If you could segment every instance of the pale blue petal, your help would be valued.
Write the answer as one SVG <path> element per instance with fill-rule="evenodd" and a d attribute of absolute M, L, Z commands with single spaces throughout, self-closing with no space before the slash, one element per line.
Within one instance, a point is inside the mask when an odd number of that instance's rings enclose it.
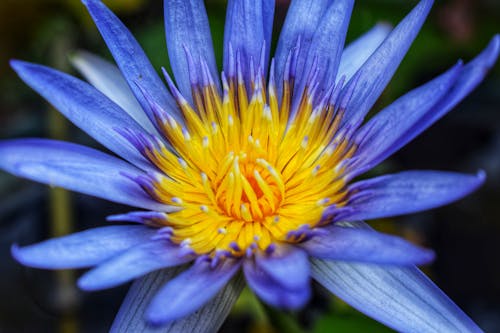
<path fill-rule="evenodd" d="M 393 30 L 383 42 L 380 46 L 359 69 L 360 74 L 351 99 L 347 108 L 344 122 L 355 124 L 361 121 L 374 104 L 390 80 L 422 26 L 431 8 L 433 0 L 422 0 Z"/>
<path fill-rule="evenodd" d="M 168 267 L 177 266 L 193 260 L 193 256 L 186 255 L 179 246 L 173 244 L 168 241 L 159 239 L 161 240 L 150 241 L 136 246 L 101 263 L 98 267 L 94 268 L 82 276 L 78 281 L 78 286 L 85 290 L 96 290 L 110 288 L 117 286 L 156 270 Z"/>
<path fill-rule="evenodd" d="M 380 45 L 385 39 L 393 28 L 390 25 L 382 23 L 376 25 L 370 30 L 348 45 L 344 50 L 342 54 L 337 75 L 337 79 L 345 76 L 345 80 L 349 81 L 358 70 Z"/>
<path fill-rule="evenodd" d="M 262 70 L 266 73 L 267 69 L 271 40 L 266 40 L 270 32 L 269 24 L 272 20 L 272 15 L 274 15 L 274 0 L 228 0 L 224 37 L 224 69 L 225 73 L 231 75 L 229 59 L 230 47 L 236 53 L 240 53 L 242 67 L 247 83 L 250 78 L 250 64 L 252 60 L 256 70 L 260 63 L 263 46 L 265 49 L 266 53 Z"/>
<path fill-rule="evenodd" d="M 57 238 L 47 240 L 30 246 L 20 247 L 13 245 L 12 250 L 12 254 L 16 260 L 25 265 L 38 268 L 53 269 L 68 269 L 90 267 L 98 264 L 136 245 L 148 241 L 156 232 L 157 230 L 141 226 L 108 226 L 92 229 Z"/>
<path fill-rule="evenodd" d="M 119 69 L 113 64 L 96 55 L 83 51 L 79 51 L 73 55 L 70 59 L 73 65 L 85 78 L 91 84 L 119 106 L 125 111 L 145 129 L 149 132 L 154 133 L 155 129 L 151 122 L 142 108 L 128 85 Z"/>
<path fill-rule="evenodd" d="M 219 85 L 217 65 L 215 59 L 209 24 L 203 0 L 164 0 L 165 14 L 165 29 L 167 46 L 170 62 L 178 87 L 180 91 L 186 99 L 192 101 L 191 94 L 191 84 L 190 75 L 200 75 L 203 71 L 201 61 L 205 61 L 213 78 L 218 87 Z M 195 68 L 189 68 L 186 52 L 190 54 Z"/>
<path fill-rule="evenodd" d="M 43 139 L 20 139 L 18 140 L 8 140 L 0 142 L 0 168 L 17 176 L 26 178 L 53 186 L 56 186 L 120 203 L 151 210 L 166 211 L 168 207 L 153 200 L 133 181 L 124 174 L 131 176 L 141 176 L 143 172 L 129 164 L 117 158 L 90 148 L 70 143 Z"/>
<path fill-rule="evenodd" d="M 99 0 L 81 0 L 86 6 L 117 64 L 137 99 L 152 121 L 155 119 L 149 103 L 141 91 L 139 87 L 148 92 L 154 102 L 175 115 L 180 115 L 179 110 L 175 101 L 166 88 L 141 47 L 131 33 L 115 15 Z"/>
<path fill-rule="evenodd" d="M 108 148 L 125 159 L 144 169 L 151 169 L 150 165 L 130 142 L 116 132 L 115 129 L 126 128 L 136 133 L 143 133 L 144 129 L 116 104 L 90 85 L 74 77 L 47 67 L 20 61 L 11 61 L 11 65 L 21 78 L 31 87 L 41 95 L 77 126 Z"/>
<path fill-rule="evenodd" d="M 337 214 L 334 218 L 338 221 L 352 221 L 395 216 L 412 213 L 437 207 L 453 202 L 465 196 L 478 188 L 485 180 L 485 172 L 480 172 L 476 175 L 461 174 L 452 172 L 430 171 L 407 171 L 401 173 L 386 175 L 366 180 L 360 181 L 349 186 L 350 196 L 345 207 L 337 209 Z"/>
<path fill-rule="evenodd" d="M 146 312 L 146 317 L 147 321 L 155 325 L 165 324 L 179 319 L 191 314 L 200 308 L 216 295 L 239 269 L 241 265 L 240 261 L 233 260 L 225 258 L 219 265 L 212 269 L 210 262 L 202 261 L 197 261 L 193 266 L 166 283 L 164 287 L 160 289 L 152 301 Z"/>
<path fill-rule="evenodd" d="M 311 256 L 319 258 L 334 260 L 363 262 L 375 264 L 394 265 L 419 265 L 428 263 L 434 259 L 434 252 L 414 245 L 398 237 L 383 234 L 367 229 L 358 229 L 334 226 L 322 228 L 324 232 L 305 242 L 300 244 Z"/>
<path fill-rule="evenodd" d="M 431 281 L 424 274 L 414 267 L 403 268 L 399 267 L 323 260 L 324 259 L 312 259 L 312 277 L 330 291 L 361 312 L 398 331 L 410 333 L 475 332 L 482 332 L 478 326 L 465 314 Z"/>

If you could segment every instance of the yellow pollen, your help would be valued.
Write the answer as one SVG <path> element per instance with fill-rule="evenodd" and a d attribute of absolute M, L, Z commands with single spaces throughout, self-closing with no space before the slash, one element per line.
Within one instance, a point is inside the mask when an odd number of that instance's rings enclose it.
<path fill-rule="evenodd" d="M 216 87 L 192 88 L 196 110 L 185 101 L 178 102 L 184 118 L 182 123 L 169 116 L 159 125 L 172 150 L 164 146 L 156 150 L 148 150 L 145 154 L 163 173 L 153 184 L 153 190 L 149 192 L 156 200 L 179 208 L 165 216 L 164 225 L 172 229 L 172 241 L 189 247 L 197 253 L 214 255 L 219 251 L 227 251 L 236 257 L 258 248 L 264 250 L 275 243 L 300 241 L 303 237 L 288 237 L 289 233 L 307 226 L 313 228 L 321 225 L 321 220 L 324 210 L 330 205 L 342 206 L 345 201 L 345 182 L 341 162 L 352 156 L 356 148 L 352 143 L 336 136 L 340 122 L 330 106 L 313 108 L 312 97 L 305 92 L 298 109 L 290 120 L 292 84 L 285 81 L 282 102 L 278 102 L 273 84 L 266 90 L 263 83 L 253 84 L 252 94 L 248 94 L 245 86 L 238 78 L 224 84 L 223 99 L 218 93 Z"/>

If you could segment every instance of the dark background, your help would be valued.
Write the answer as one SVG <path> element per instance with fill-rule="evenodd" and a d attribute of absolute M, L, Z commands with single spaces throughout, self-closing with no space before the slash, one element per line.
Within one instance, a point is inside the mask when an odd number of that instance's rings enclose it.
<path fill-rule="evenodd" d="M 412 241 L 435 249 L 438 258 L 433 265 L 424 268 L 434 281 L 487 332 L 500 332 L 500 67 L 498 63 L 481 86 L 452 112 L 376 170 L 374 174 L 411 169 L 436 169 L 471 172 L 483 169 L 489 174 L 485 186 L 467 198 L 443 208 L 410 216 L 371 222 L 377 229 L 404 236 Z M 128 286 L 95 293 L 84 293 L 76 289 L 74 280 L 82 272 L 55 272 L 25 268 L 11 260 L 9 248 L 12 243 L 29 244 L 51 237 L 104 224 L 106 215 L 126 211 L 125 207 L 75 193 L 70 193 L 18 179 L 2 172 L 0 176 L 0 332 L 107 332 Z M 21 81 L 8 66 L 9 59 L 16 58 L 44 64 L 73 73 L 67 58 L 75 50 L 86 49 L 109 58 L 109 53 L 84 8 L 78 0 L 0 0 L 0 138 L 29 137 L 52 137 L 97 147 L 90 138 L 63 119 Z M 485 46 L 494 33 L 500 32 L 500 0 L 450 0 L 437 1 L 419 36 L 374 110 L 378 110 L 408 90 L 427 81 L 455 63 L 458 58 L 469 60 Z M 317 286 L 315 295 L 309 306 L 299 313 L 287 313 L 263 307 L 250 293 L 245 292 L 221 330 L 224 332 L 385 332 L 389 330 L 358 313 Z M 110 5 L 136 36 L 157 69 L 168 64 L 163 28 L 162 0 L 112 0 L 104 2 Z M 348 36 L 350 41 L 381 20 L 395 25 L 414 5 L 416 1 L 380 0 L 359 1 L 355 6 Z M 220 64 L 225 13 L 225 1 L 207 1 L 216 53 Z M 286 0 L 277 1 L 275 39 L 288 5 Z"/>

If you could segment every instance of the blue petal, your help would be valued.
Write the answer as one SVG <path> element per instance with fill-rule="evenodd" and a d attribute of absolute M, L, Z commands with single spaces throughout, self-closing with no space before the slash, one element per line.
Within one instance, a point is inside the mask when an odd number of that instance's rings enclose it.
<path fill-rule="evenodd" d="M 217 292 L 225 285 L 238 270 L 240 266 L 240 261 L 231 260 L 226 258 L 224 261 L 214 268 L 212 268 L 210 263 L 205 261 L 197 261 L 193 266 L 170 281 L 158 292 L 152 301 L 146 312 L 146 319 L 151 323 L 155 325 L 161 325 L 181 318 L 191 314 L 197 310 L 214 297 Z"/>
<path fill-rule="evenodd" d="M 312 38 L 304 67 L 304 75 L 308 75 L 310 71 L 318 70 L 317 82 L 320 83 L 319 89 L 327 88 L 334 83 L 342 53 L 346 34 L 354 2 L 353 0 L 337 0 L 327 8 L 323 15 Z M 297 81 L 304 85 L 306 84 L 305 76 L 301 77 L 297 75 Z M 313 63 L 317 60 L 317 68 L 313 68 Z M 300 99 L 302 97 L 296 96 Z"/>
<path fill-rule="evenodd" d="M 151 272 L 157 270 L 168 267 L 177 266 L 190 261 L 194 258 L 182 252 L 180 247 L 164 240 L 157 240 L 141 244 L 130 249 L 102 263 L 97 267 L 83 275 L 78 281 L 79 287 L 85 290 L 96 290 L 110 288 L 114 287 Z"/>
<path fill-rule="evenodd" d="M 249 75 L 250 64 L 252 60 L 256 68 L 260 63 L 262 51 L 264 46 L 266 52 L 262 69 L 266 74 L 267 70 L 271 41 L 269 37 L 272 26 L 272 20 L 274 13 L 274 0 L 228 0 L 225 29 L 224 34 L 224 70 L 226 74 L 233 75 L 230 70 L 231 65 L 229 61 L 230 48 L 236 52 L 240 53 L 242 64 L 242 68 L 245 75 L 246 82 L 252 78 Z"/>
<path fill-rule="evenodd" d="M 135 95 L 137 99 L 147 113 L 150 119 L 154 122 L 155 117 L 149 106 L 150 105 L 141 92 L 140 86 L 151 95 L 155 103 L 172 112 L 176 115 L 180 114 L 175 101 L 168 91 L 142 49 L 131 33 L 115 15 L 99 0 L 81 0 L 86 6 L 117 64 Z"/>
<path fill-rule="evenodd" d="M 445 96 L 456 82 L 463 65 L 459 63 L 448 71 L 424 85 L 406 94 L 394 102 L 375 116 L 365 125 L 360 130 L 357 134 L 358 147 L 356 155 L 359 160 L 356 166 L 355 174 L 358 174 L 371 167 L 377 164 L 406 143 L 402 138 L 410 131 L 412 127 L 428 114 L 434 110 L 433 107 Z"/>
<path fill-rule="evenodd" d="M 398 331 L 411 333 L 470 332 L 482 332 L 479 327 L 440 290 L 437 286 L 415 267 L 404 268 L 367 264 L 338 262 L 319 259 L 312 259 L 312 277 L 330 291 L 361 312 Z"/>
<path fill-rule="evenodd" d="M 286 288 L 291 289 L 298 289 L 303 288 L 309 284 L 309 266 L 308 257 L 305 251 L 297 247 L 293 246 L 281 245 L 271 254 L 260 253 L 256 255 L 256 262 L 257 266 L 268 274 L 270 278 L 271 278 Z"/>
<path fill-rule="evenodd" d="M 297 75 L 301 77 L 306 59 L 313 37 L 318 25 L 322 21 L 323 16 L 327 9 L 334 0 L 317 0 L 313 1 L 307 0 L 295 0 L 291 2 L 279 39 L 275 55 L 276 71 L 277 76 L 276 80 L 279 96 L 281 96 L 283 77 L 287 60 L 290 53 L 297 45 L 298 41 L 300 37 L 300 47 L 298 50 L 298 56 L 296 70 Z"/>
<path fill-rule="evenodd" d="M 487 72 L 493 65 L 498 57 L 500 46 L 500 36 L 496 35 L 486 49 L 473 60 L 463 67 L 459 64 L 444 74 L 424 85 L 408 93 L 383 110 L 369 121 L 359 132 L 358 138 L 363 138 L 356 153 L 359 159 L 358 167 L 364 170 L 369 169 L 385 159 L 402 147 L 447 113 L 473 89 L 477 86 Z"/>
<path fill-rule="evenodd" d="M 105 227 L 95 228 L 65 236 L 44 241 L 40 243 L 24 247 L 12 246 L 12 255 L 16 260 L 25 265 L 33 267 L 49 269 L 68 269 L 90 267 L 98 264 L 136 245 L 147 241 L 155 234 L 156 230 L 141 226 L 107 226 Z"/>
<path fill-rule="evenodd" d="M 135 212 L 130 212 L 122 214 L 118 214 L 107 216 L 106 220 L 112 222 L 133 222 L 143 224 L 150 226 L 154 226 L 160 228 L 164 227 L 167 219 L 167 214 L 163 212 L 153 211 L 133 211 Z"/>
<path fill-rule="evenodd" d="M 346 112 L 345 122 L 355 124 L 361 121 L 374 104 L 390 80 L 422 26 L 431 8 L 433 0 L 422 0 L 394 29 L 375 52 L 368 59 L 359 70 L 360 76 L 347 109 Z"/>
<path fill-rule="evenodd" d="M 467 64 L 464 67 L 457 81 L 457 83 L 446 97 L 435 107 L 436 112 L 430 114 L 428 118 L 419 125 L 426 128 L 428 123 L 432 123 L 436 121 L 457 104 L 481 82 L 488 71 L 495 63 L 499 57 L 500 47 L 500 35 L 496 34 L 492 39 L 486 48 L 475 58 Z"/>
<path fill-rule="evenodd" d="M 275 253 L 271 255 L 257 255 L 254 262 L 251 258 L 244 261 L 244 273 L 249 286 L 262 300 L 271 305 L 287 309 L 296 309 L 302 307 L 306 304 L 310 297 L 309 264 L 307 255 L 303 250 L 297 248 L 289 247 L 280 253 Z"/>
<path fill-rule="evenodd" d="M 337 209 L 336 221 L 352 221 L 394 216 L 416 212 L 436 207 L 450 203 L 463 197 L 476 189 L 484 182 L 485 176 L 484 172 L 479 172 L 476 176 L 450 172 L 430 171 L 407 171 L 400 173 L 382 176 L 354 183 L 349 188 L 350 197 L 345 207 Z"/>
<path fill-rule="evenodd" d="M 393 28 L 390 25 L 382 23 L 376 25 L 370 30 L 348 45 L 344 50 L 341 58 L 337 75 L 337 78 L 344 76 L 347 83 L 358 70 L 380 45 L 385 39 Z"/>
<path fill-rule="evenodd" d="M 268 56 L 270 54 L 271 48 L 270 50 L 272 39 L 273 25 L 275 9 L 275 0 L 270 0 L 272 1 L 263 1 L 263 16 L 264 36 L 264 40 L 268 43 L 266 44 L 268 48 L 266 51 Z"/>
<path fill-rule="evenodd" d="M 217 332 L 232 308 L 244 286 L 244 280 L 240 274 L 236 276 L 209 301 L 197 311 L 178 320 L 162 326 L 157 330 L 149 325 L 144 318 L 144 314 L 152 298 L 156 296 L 157 291 L 174 276 L 180 269 L 172 268 L 159 271 L 157 271 L 135 281 L 122 304 L 109 333 L 137 332 L 158 332 L 167 333 L 190 332 Z"/>
<path fill-rule="evenodd" d="M 71 61 L 74 66 L 85 78 L 91 84 L 119 106 L 144 128 L 149 132 L 155 133 L 155 129 L 151 122 L 138 102 L 119 69 L 114 65 L 100 57 L 84 51 L 79 51 L 71 57 Z"/>
<path fill-rule="evenodd" d="M 41 139 L 21 139 L 19 140 L 8 140 L 0 142 L 0 168 L 17 176 L 60 187 L 120 203 L 151 210 L 166 211 L 169 207 L 152 200 L 136 183 L 124 175 L 137 176 L 143 175 L 142 171 L 119 159 L 93 149 L 78 145 L 64 142 Z"/>
<path fill-rule="evenodd" d="M 52 104 L 56 108 L 77 126 L 115 153 L 144 169 L 151 169 L 151 167 L 133 145 L 114 130 L 117 128 L 125 128 L 137 133 L 144 133 L 143 128 L 118 106 L 90 85 L 74 77 L 47 67 L 20 61 L 12 61 L 11 65 L 24 81 Z"/>
<path fill-rule="evenodd" d="M 383 234 L 367 229 L 357 229 L 334 226 L 324 228 L 325 233 L 321 233 L 310 240 L 300 244 L 311 256 L 319 258 L 334 260 L 363 262 L 377 264 L 402 265 L 419 265 L 428 263 L 434 259 L 434 251 L 418 247 L 398 237 Z"/>
<path fill-rule="evenodd" d="M 219 84 L 217 67 L 214 54 L 212 41 L 208 19 L 203 0 L 164 0 L 165 14 L 165 31 L 170 63 L 179 89 L 185 98 L 191 101 L 191 84 L 190 75 L 196 75 L 203 72 L 200 61 L 204 61 L 208 66 L 211 75 L 217 85 Z M 193 61 L 195 68 L 189 68 L 186 51 L 189 53 Z"/>
<path fill-rule="evenodd" d="M 257 267 L 256 264 L 249 261 L 244 262 L 244 270 L 246 279 L 249 286 L 257 296 L 269 305 L 290 310 L 298 309 L 304 306 L 310 298 L 311 293 L 309 285 L 305 286 L 304 288 L 291 290 L 278 283 L 274 280 L 265 272 Z"/>

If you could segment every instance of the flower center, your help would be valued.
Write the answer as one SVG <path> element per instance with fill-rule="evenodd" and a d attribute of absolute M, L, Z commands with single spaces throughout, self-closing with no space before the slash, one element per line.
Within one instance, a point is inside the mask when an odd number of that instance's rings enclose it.
<path fill-rule="evenodd" d="M 299 242 L 307 236 L 301 233 L 321 225 L 323 212 L 330 205 L 342 206 L 346 199 L 343 161 L 351 157 L 356 147 L 345 138 L 339 126 L 343 109 L 335 106 L 336 98 L 313 102 L 315 97 L 306 86 L 299 104 L 292 117 L 292 83 L 285 80 L 281 103 L 277 100 L 275 83 L 271 82 L 267 91 L 262 76 L 256 75 L 249 90 L 240 77 L 225 79 L 222 97 L 213 83 L 192 87 L 193 103 L 188 103 L 170 81 L 170 87 L 183 114 L 183 119 L 175 119 L 158 107 L 155 111 L 164 140 L 156 138 L 144 146 L 143 155 L 156 165 L 161 172 L 153 176 L 149 186 L 142 186 L 156 200 L 174 207 L 162 220 L 154 223 L 170 228 L 172 241 L 189 247 L 199 254 L 222 254 L 240 256 L 259 248 L 265 250 L 280 242 Z M 323 95 L 332 95 L 333 89 Z"/>
<path fill-rule="evenodd" d="M 230 152 L 224 159 L 222 164 L 221 173 L 217 175 L 218 180 L 214 185 L 218 209 L 226 215 L 238 220 L 249 222 L 257 222 L 262 223 L 266 218 L 275 214 L 285 196 L 285 188 L 282 177 L 278 171 L 263 158 L 250 158 L 247 153 L 243 152 L 236 154 Z"/>

